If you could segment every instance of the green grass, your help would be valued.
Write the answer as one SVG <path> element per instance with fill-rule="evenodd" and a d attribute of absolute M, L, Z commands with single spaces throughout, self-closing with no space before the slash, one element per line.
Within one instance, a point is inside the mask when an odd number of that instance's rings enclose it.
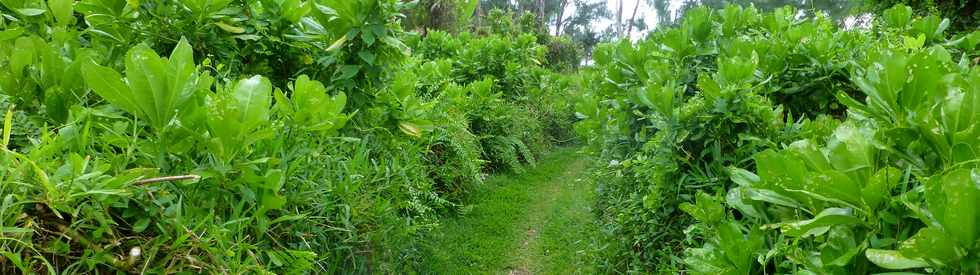
<path fill-rule="evenodd" d="M 589 209 L 593 194 L 593 188 L 586 180 L 580 180 L 587 170 L 588 162 L 572 148 L 563 148 L 546 155 L 536 166 L 521 174 L 505 174 L 492 177 L 468 198 L 468 205 L 458 217 L 446 219 L 439 228 L 434 231 L 427 245 L 428 253 L 420 271 L 424 273 L 443 274 L 506 274 L 512 272 L 519 274 L 557 274 L 590 273 L 580 265 L 580 255 L 587 245 L 591 215 Z"/>

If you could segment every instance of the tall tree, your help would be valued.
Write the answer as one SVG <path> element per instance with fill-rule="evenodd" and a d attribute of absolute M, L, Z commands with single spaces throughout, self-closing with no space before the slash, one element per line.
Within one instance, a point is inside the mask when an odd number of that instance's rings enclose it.
<path fill-rule="evenodd" d="M 537 14 L 537 20 L 542 29 L 543 29 L 544 33 L 547 33 L 547 25 L 548 19 L 547 21 L 545 10 L 546 6 L 545 4 L 545 0 L 538 0 L 537 3 L 538 3 Z"/>
<path fill-rule="evenodd" d="M 626 37 L 629 38 L 631 37 L 631 33 L 633 29 L 634 25 L 636 25 L 636 20 L 635 22 L 637 12 L 640 5 L 641 0 L 636 0 L 634 8 L 630 20 L 629 18 L 628 28 L 627 32 Z"/>
<path fill-rule="evenodd" d="M 620 39 L 623 37 L 623 23 L 622 19 L 623 7 L 623 0 L 619 0 L 618 3 L 617 7 L 616 22 L 616 30 L 617 34 L 616 37 Z"/>
<path fill-rule="evenodd" d="M 593 27 L 594 22 L 612 19 L 612 13 L 609 9 L 605 0 L 573 0 L 572 4 L 575 9 L 567 18 L 563 19 L 560 27 L 561 31 L 561 35 L 567 35 L 577 44 L 583 48 L 587 56 L 591 56 L 591 52 L 593 47 L 602 41 L 602 34 Z"/>
<path fill-rule="evenodd" d="M 555 26 L 554 24 L 555 34 L 553 35 L 557 36 L 561 34 L 561 30 L 562 22 L 565 12 L 566 9 L 568 8 L 569 0 L 561 0 L 557 11 L 558 13 L 555 20 Z"/>

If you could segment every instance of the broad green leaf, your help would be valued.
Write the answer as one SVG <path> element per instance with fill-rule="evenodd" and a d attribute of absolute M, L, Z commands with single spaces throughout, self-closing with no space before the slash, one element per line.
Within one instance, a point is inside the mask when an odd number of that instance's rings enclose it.
<path fill-rule="evenodd" d="M 749 188 L 744 189 L 745 194 L 748 198 L 753 200 L 767 202 L 788 207 L 799 209 L 806 211 L 811 211 L 808 209 L 804 208 L 802 204 L 798 202 L 793 198 L 783 195 L 772 190 Z"/>
<path fill-rule="evenodd" d="M 271 221 L 270 224 L 271 225 L 282 222 L 286 222 L 299 220 L 303 220 L 308 218 L 308 214 L 298 214 L 294 215 L 287 215 L 281 216 Z"/>
<path fill-rule="evenodd" d="M 137 233 L 143 232 L 149 225 L 152 219 L 148 218 L 144 217 L 145 218 L 141 218 L 133 225 L 132 230 Z"/>
<path fill-rule="evenodd" d="M 802 140 L 791 143 L 786 151 L 801 159 L 805 162 L 810 170 L 823 171 L 834 169 L 827 157 L 822 149 L 817 147 L 811 140 Z"/>
<path fill-rule="evenodd" d="M 833 226 L 860 224 L 861 220 L 854 216 L 852 209 L 846 208 L 826 208 L 813 218 L 813 219 L 781 224 L 781 230 L 785 235 L 795 237 L 807 237 L 811 235 L 820 235 L 825 232 L 828 227 Z"/>
<path fill-rule="evenodd" d="M 191 97 L 195 89 L 195 78 L 196 72 L 192 48 L 185 38 L 182 37 L 172 52 L 168 61 L 169 69 L 172 74 L 170 74 L 169 85 L 175 95 L 171 98 L 173 101 L 168 103 L 169 106 L 176 107 L 180 105 Z"/>
<path fill-rule="evenodd" d="M 19 77 L 23 74 L 26 67 L 34 62 L 35 58 L 35 50 L 34 40 L 27 36 L 18 38 L 15 42 L 13 50 L 12 50 L 8 65 L 14 76 Z"/>
<path fill-rule="evenodd" d="M 368 51 L 362 51 L 358 52 L 358 55 L 362 61 L 363 61 L 369 65 L 374 65 L 375 59 L 375 55 Z"/>
<path fill-rule="evenodd" d="M 908 6 L 902 4 L 898 4 L 889 9 L 884 11 L 881 18 L 885 20 L 886 26 L 893 28 L 902 28 L 906 27 L 911 19 L 912 13 L 912 9 Z"/>
<path fill-rule="evenodd" d="M 273 96 L 275 102 L 274 106 L 276 111 L 280 114 L 287 117 L 294 117 L 296 114 L 291 101 L 281 89 L 275 89 Z M 296 95 L 295 89 L 292 95 L 294 99 Z"/>
<path fill-rule="evenodd" d="M 240 34 L 245 32 L 246 30 L 245 29 L 241 27 L 235 26 L 222 22 L 214 22 L 213 24 L 217 26 L 223 30 L 230 33 L 236 34 Z"/>
<path fill-rule="evenodd" d="M 926 262 L 917 259 L 907 258 L 897 251 L 893 250 L 866 249 L 865 254 L 869 261 L 880 267 L 888 269 L 903 269 L 920 268 L 930 266 Z"/>
<path fill-rule="evenodd" d="M 810 172 L 806 173 L 805 185 L 803 189 L 792 189 L 791 191 L 803 193 L 817 200 L 840 204 L 851 207 L 858 207 L 863 204 L 861 200 L 861 186 L 843 173 L 833 170 L 819 172 Z"/>
<path fill-rule="evenodd" d="M 922 229 L 912 237 L 902 242 L 899 250 L 903 256 L 910 258 L 919 258 L 942 263 L 954 263 L 962 256 L 956 251 L 961 248 L 956 245 L 956 241 L 940 230 L 932 227 L 927 227 Z"/>
<path fill-rule="evenodd" d="M 980 215 L 980 190 L 979 183 L 974 176 L 972 171 L 964 169 L 959 169 L 948 174 L 943 177 L 943 181 L 942 188 L 946 196 L 944 216 L 942 221 L 945 231 L 957 241 L 961 246 L 970 247 L 976 243 L 978 236 L 977 230 L 980 230 L 978 215 Z"/>
<path fill-rule="evenodd" d="M 331 44 L 325 51 L 330 52 L 340 48 L 340 47 L 344 45 L 348 38 L 347 35 L 344 35 Z"/>
<path fill-rule="evenodd" d="M 858 245 L 858 238 L 850 227 L 836 226 L 838 227 L 831 227 L 827 234 L 826 239 L 824 239 L 823 244 L 820 248 L 820 257 L 824 265 L 843 267 L 847 266 L 851 263 L 853 258 L 862 252 L 866 248 Z"/>
<path fill-rule="evenodd" d="M 766 186 L 778 186 L 783 188 L 798 189 L 803 189 L 806 173 L 806 166 L 803 161 L 787 154 L 781 153 L 772 150 L 768 150 L 757 154 L 754 157 L 757 163 L 757 175 Z"/>
<path fill-rule="evenodd" d="M 749 274 L 754 261 L 754 254 L 762 247 L 764 240 L 761 233 L 756 230 L 750 231 L 748 236 L 744 235 L 741 229 L 741 225 L 734 221 L 728 221 L 721 224 L 717 229 L 719 245 L 725 256 L 738 270 L 737 274 Z"/>
<path fill-rule="evenodd" d="M 168 70 L 164 60 L 145 44 L 140 44 L 130 50 L 125 61 L 126 80 L 133 94 L 133 98 L 153 128 L 159 131 L 165 127 L 173 116 L 176 106 L 168 105 L 172 96 L 170 87 L 167 80 Z"/>
<path fill-rule="evenodd" d="M 52 12 L 52 13 L 59 25 L 67 25 L 73 17 L 72 18 L 73 10 L 73 0 L 48 0 L 48 7 Z"/>
<path fill-rule="evenodd" d="M 87 85 L 97 94 L 111 104 L 116 106 L 132 114 L 140 115 L 144 112 L 137 102 L 135 96 L 117 72 L 109 68 L 98 65 L 90 61 L 82 64 L 82 75 Z"/>
<path fill-rule="evenodd" d="M 341 113 L 346 103 L 346 95 L 342 92 L 333 97 L 329 97 L 323 84 L 318 81 L 311 80 L 305 75 L 301 75 L 294 83 L 292 87 L 292 97 L 288 100 L 284 98 L 279 100 L 287 103 L 288 107 L 286 109 L 296 123 L 302 127 L 314 131 L 327 132 L 341 128 L 346 122 L 347 116 Z"/>
<path fill-rule="evenodd" d="M 726 203 L 728 206 L 737 210 L 743 215 L 758 218 L 763 218 L 762 211 L 754 205 L 745 200 L 750 198 L 744 194 L 749 187 L 741 186 L 728 189 L 728 193 L 726 196 Z"/>
<path fill-rule="evenodd" d="M 239 119 L 246 129 L 253 129 L 268 121 L 269 117 L 269 108 L 271 105 L 271 98 L 272 86 L 268 79 L 261 76 L 254 76 L 248 79 L 241 80 L 235 85 L 234 92 L 234 96 L 238 104 L 237 108 L 241 111 Z"/>
<path fill-rule="evenodd" d="M 300 21 L 301 18 L 306 15 L 311 11 L 314 4 L 313 1 L 291 0 L 287 0 L 282 3 L 282 9 L 284 17 L 292 23 L 294 24 Z"/>
<path fill-rule="evenodd" d="M 15 9 L 19 14 L 30 17 L 35 16 L 37 16 L 45 13 L 47 11 L 43 9 L 31 8 L 21 8 L 19 9 Z"/>
<path fill-rule="evenodd" d="M 471 17 L 474 16 L 476 8 L 479 6 L 479 0 L 467 0 L 469 1 L 464 0 L 463 4 L 459 6 L 461 12 L 458 21 L 464 23 L 460 25 L 465 25 L 465 22 L 468 22 Z"/>
<path fill-rule="evenodd" d="M 697 86 L 705 96 L 705 97 L 711 101 L 713 101 L 718 98 L 721 94 L 721 88 L 716 81 L 706 74 L 703 73 L 698 76 Z"/>
<path fill-rule="evenodd" d="M 949 26 L 951 22 L 948 18 L 943 18 L 940 23 L 935 30 L 933 34 L 934 37 L 943 37 L 943 34 L 945 31 Z"/>
<path fill-rule="evenodd" d="M 10 28 L 2 31 L 0 31 L 0 41 L 4 41 L 16 38 L 23 34 L 24 30 L 25 29 L 19 28 L 14 28 Z"/>
<path fill-rule="evenodd" d="M 662 85 L 658 83 L 649 83 L 644 87 L 638 89 L 638 95 L 642 103 L 655 110 L 665 117 L 673 117 L 674 99 L 674 93 L 675 89 L 673 83 L 669 82 Z"/>
<path fill-rule="evenodd" d="M 339 75 L 338 75 L 333 79 L 336 80 L 344 80 L 349 79 L 357 75 L 358 72 L 360 71 L 361 67 L 360 65 L 344 65 L 339 68 L 338 69 Z"/>
<path fill-rule="evenodd" d="M 828 155 L 827 159 L 836 170 L 846 173 L 851 180 L 859 182 L 870 177 L 874 166 L 874 149 L 871 145 L 870 139 L 870 135 L 864 132 L 864 129 L 850 123 L 846 123 L 835 129 L 832 139 L 827 144 Z M 854 188 L 859 188 L 862 186 L 854 186 Z"/>
<path fill-rule="evenodd" d="M 261 196 L 261 206 L 265 212 L 269 210 L 277 210 L 282 208 L 286 204 L 287 200 L 284 196 L 274 193 L 269 193 Z"/>
<path fill-rule="evenodd" d="M 692 274 L 728 274 L 734 272 L 733 268 L 729 262 L 722 257 L 722 253 L 718 253 L 718 249 L 706 243 L 705 248 L 692 248 L 685 251 L 686 256 L 684 259 L 685 264 L 689 267 L 689 271 Z"/>
<path fill-rule="evenodd" d="M 406 121 L 400 121 L 398 124 L 400 130 L 407 135 L 419 138 L 422 136 L 422 132 L 420 128 L 414 123 Z"/>
<path fill-rule="evenodd" d="M 903 36 L 904 44 L 906 49 L 915 50 L 921 49 L 925 44 L 926 39 L 925 35 L 920 33 L 917 37 L 915 37 Z"/>
<path fill-rule="evenodd" d="M 740 186 L 747 187 L 756 186 L 761 180 L 759 176 L 747 170 L 735 167 L 730 167 L 729 170 L 731 180 Z"/>
<path fill-rule="evenodd" d="M 406 56 L 410 56 L 412 51 L 411 50 L 411 49 L 395 37 L 390 36 L 386 36 L 383 40 L 386 44 L 393 47 L 399 51 L 402 55 Z"/>
<path fill-rule="evenodd" d="M 861 191 L 861 197 L 864 202 L 870 209 L 874 209 L 891 197 L 891 190 L 899 185 L 899 183 L 903 176 L 902 172 L 896 168 L 892 167 L 888 167 L 880 170 L 871 178 L 870 178 Z"/>
<path fill-rule="evenodd" d="M 272 98 L 272 86 L 268 79 L 257 75 L 250 78 L 239 80 L 233 87 L 220 89 L 217 94 L 209 95 L 206 102 L 208 113 L 207 122 L 212 138 L 210 145 L 215 156 L 224 163 L 228 163 L 239 153 L 247 150 L 253 143 L 271 136 L 268 128 L 262 129 L 261 127 L 268 123 Z"/>
<path fill-rule="evenodd" d="M 682 210 L 692 216 L 699 221 L 708 224 L 716 224 L 725 218 L 725 209 L 723 205 L 710 195 L 699 191 L 696 195 L 696 204 L 687 203 L 683 203 L 678 207 Z"/>

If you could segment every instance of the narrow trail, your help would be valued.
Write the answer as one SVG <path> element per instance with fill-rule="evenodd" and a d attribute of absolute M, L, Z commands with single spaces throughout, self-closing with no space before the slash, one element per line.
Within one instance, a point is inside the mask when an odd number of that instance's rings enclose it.
<path fill-rule="evenodd" d="M 448 219 L 434 233 L 428 248 L 431 255 L 423 266 L 422 273 L 443 274 L 586 274 L 590 272 L 582 266 L 581 252 L 588 246 L 591 216 L 590 211 L 593 189 L 587 181 L 583 180 L 589 164 L 585 158 L 577 153 L 575 148 L 562 148 L 545 156 L 535 168 L 530 168 L 523 174 L 510 174 L 493 176 L 470 200 L 469 205 L 459 217 Z"/>

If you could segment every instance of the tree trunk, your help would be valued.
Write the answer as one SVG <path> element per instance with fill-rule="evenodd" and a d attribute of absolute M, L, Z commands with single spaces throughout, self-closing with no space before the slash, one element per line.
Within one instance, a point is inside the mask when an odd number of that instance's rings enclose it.
<path fill-rule="evenodd" d="M 564 14 L 566 8 L 569 0 L 562 0 L 560 3 L 557 15 L 555 26 L 555 36 L 559 36 L 561 33 L 561 27 Z"/>
<path fill-rule="evenodd" d="M 618 6 L 616 18 L 616 24 L 617 38 L 622 38 L 623 36 L 622 12 L 623 10 L 623 0 L 619 0 L 618 2 Z"/>
<path fill-rule="evenodd" d="M 631 18 L 630 17 L 627 33 L 627 38 L 631 38 L 631 32 L 635 24 L 635 19 L 639 5 L 641 0 L 636 0 L 636 2 Z"/>
<path fill-rule="evenodd" d="M 482 3 L 483 2 L 478 0 L 476 6 L 475 10 L 476 14 L 475 13 L 473 21 L 474 19 L 475 24 L 472 24 L 473 28 L 473 30 L 474 30 L 478 29 L 474 26 L 481 26 L 482 24 L 482 19 L 484 15 Z"/>
<path fill-rule="evenodd" d="M 538 0 L 537 3 L 538 3 L 537 14 L 538 16 L 537 21 L 539 24 L 539 28 L 546 34 L 548 33 L 547 26 L 547 20 L 545 17 L 545 0 Z"/>

